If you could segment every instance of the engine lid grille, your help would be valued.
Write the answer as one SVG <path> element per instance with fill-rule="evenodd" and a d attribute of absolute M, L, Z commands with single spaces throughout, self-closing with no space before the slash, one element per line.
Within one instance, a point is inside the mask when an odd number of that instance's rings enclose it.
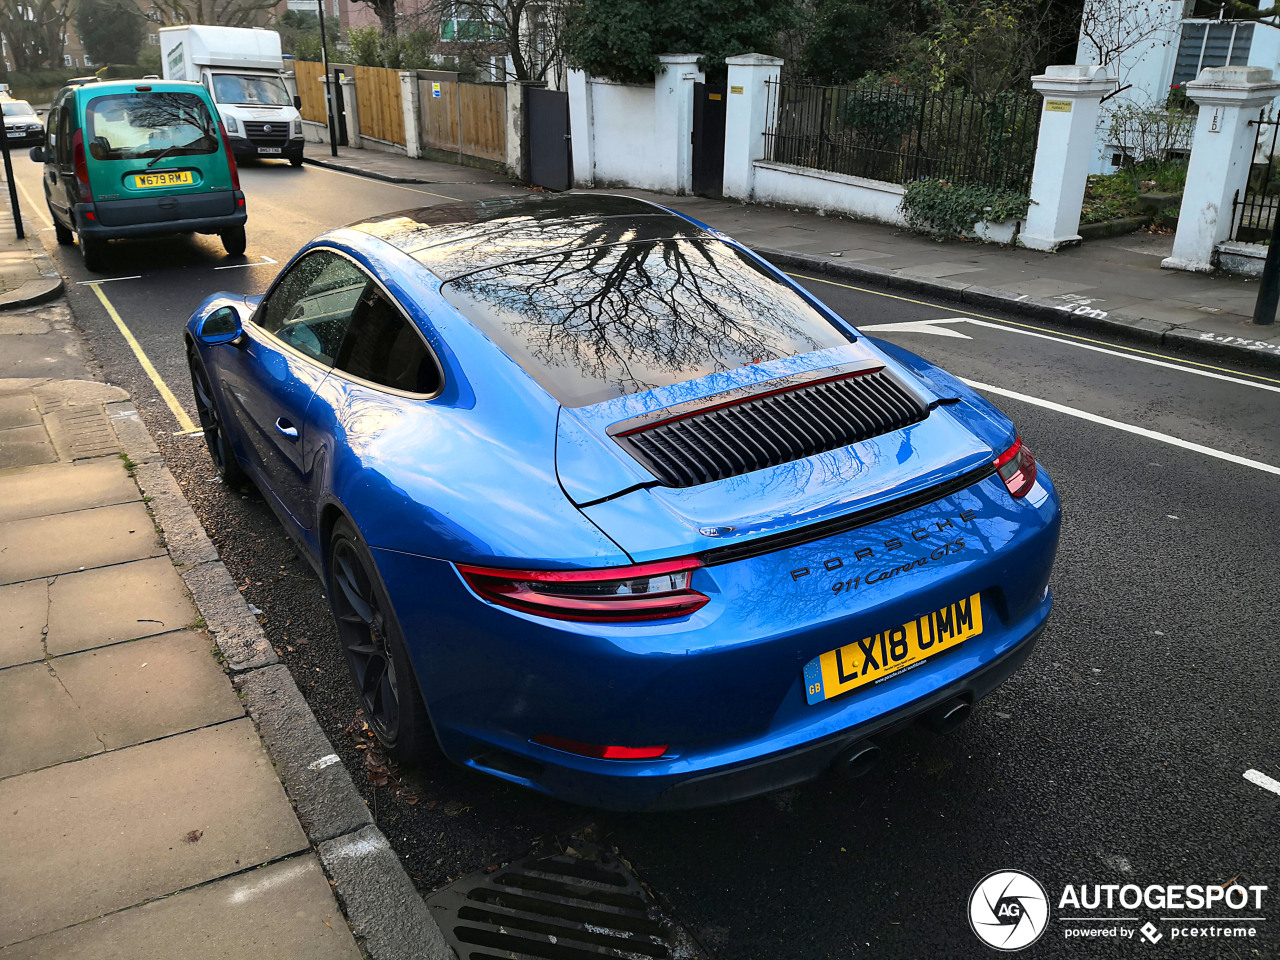
<path fill-rule="evenodd" d="M 684 488 L 732 477 L 843 447 L 920 422 L 928 416 L 929 406 L 882 366 L 872 366 L 813 379 L 764 382 L 750 392 L 706 398 L 689 409 L 676 408 L 612 426 L 608 434 L 668 487 Z"/>

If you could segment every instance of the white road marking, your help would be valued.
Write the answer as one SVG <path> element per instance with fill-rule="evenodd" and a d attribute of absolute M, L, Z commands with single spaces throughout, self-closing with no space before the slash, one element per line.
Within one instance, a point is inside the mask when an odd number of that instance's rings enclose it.
<path fill-rule="evenodd" d="M 320 758 L 312 763 L 308 764 L 308 769 L 314 771 L 318 771 L 341 761 L 337 754 L 330 754 Z"/>
<path fill-rule="evenodd" d="M 1107 418 L 1048 400 L 1041 399 L 965 378 L 960 378 L 963 382 L 976 389 L 1023 402 L 1158 441 L 1239 465 L 1280 476 L 1280 467 L 1253 460 L 1181 439 L 1176 437 Z"/>
<path fill-rule="evenodd" d="M 26 198 L 31 209 L 34 209 L 40 218 L 51 228 L 53 227 L 53 220 L 46 207 L 37 204 L 21 181 L 17 179 L 15 174 L 15 183 L 19 189 Z"/>
<path fill-rule="evenodd" d="M 1243 775 L 1245 779 L 1252 783 L 1280 796 L 1280 782 L 1270 777 L 1255 769 L 1249 769 Z"/>
<path fill-rule="evenodd" d="M 950 319 L 900 322 L 861 326 L 857 329 L 864 332 L 900 332 L 928 334 L 945 337 L 972 340 L 970 336 L 941 325 L 949 323 L 958 322 L 961 318 Z"/>
<path fill-rule="evenodd" d="M 1095 352 L 1204 377 L 1260 389 L 1280 394 L 1280 385 L 1257 382 L 1150 357 L 1135 355 L 1087 343 L 1054 336 L 1036 331 L 970 317 L 951 317 L 922 322 L 935 323 L 966 323 L 1050 341 Z M 885 324 L 877 327 L 859 328 L 888 330 L 903 325 Z M 910 324 L 921 323 L 912 320 Z"/>
<path fill-rule="evenodd" d="M 217 270 L 236 269 L 240 268 L 253 267 L 264 265 L 272 265 L 279 262 L 262 254 L 262 259 L 256 262 L 241 264 L 219 266 L 213 269 Z"/>
<path fill-rule="evenodd" d="M 141 279 L 142 275 L 132 275 L 132 276 L 98 279 L 86 281 L 79 281 L 76 285 L 93 285 L 108 282 L 113 282 L 121 280 Z"/>

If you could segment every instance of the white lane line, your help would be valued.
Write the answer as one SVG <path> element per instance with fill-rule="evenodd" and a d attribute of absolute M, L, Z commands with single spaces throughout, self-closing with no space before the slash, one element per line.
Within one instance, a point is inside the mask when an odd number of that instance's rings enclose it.
<path fill-rule="evenodd" d="M 121 280 L 127 280 L 140 279 L 142 275 L 133 275 L 129 276 L 91 280 L 77 282 L 77 285 L 94 285 L 107 282 L 113 282 Z"/>
<path fill-rule="evenodd" d="M 47 209 L 43 205 L 37 204 L 22 182 L 15 176 L 15 182 L 18 188 L 26 198 L 30 209 L 34 209 L 39 217 L 51 228 L 53 227 L 53 220 Z"/>
<path fill-rule="evenodd" d="M 976 389 L 1023 402 L 1154 440 L 1236 464 L 1280 476 L 1280 467 L 1253 460 L 1181 439 L 1176 437 L 1107 418 L 1051 401 L 1026 395 L 1002 388 L 965 378 L 960 378 L 963 382 Z"/>
<path fill-rule="evenodd" d="M 1280 386 L 1248 380 L 1211 371 L 1186 366 L 1173 362 L 1118 351 L 1088 343 L 1080 342 L 1035 331 L 970 317 L 952 317 L 928 322 L 940 323 L 966 322 L 975 325 L 1037 338 L 1129 360 L 1178 371 L 1273 392 L 1280 393 Z M 893 325 L 885 324 L 880 329 L 890 329 Z"/>
<path fill-rule="evenodd" d="M 236 269 L 256 266 L 277 264 L 279 262 L 262 254 L 262 259 L 259 261 L 243 264 L 226 265 L 213 268 L 217 270 Z"/>
<path fill-rule="evenodd" d="M 1249 769 L 1243 775 L 1245 779 L 1254 784 L 1280 796 L 1280 782 L 1270 777 L 1255 769 Z"/>

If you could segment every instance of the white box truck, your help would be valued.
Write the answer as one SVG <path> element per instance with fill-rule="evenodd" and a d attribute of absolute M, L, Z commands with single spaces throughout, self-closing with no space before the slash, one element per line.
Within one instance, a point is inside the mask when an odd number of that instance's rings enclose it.
<path fill-rule="evenodd" d="M 295 167 L 302 164 L 304 141 L 298 99 L 290 97 L 284 81 L 280 37 L 276 31 L 206 25 L 192 25 L 161 28 L 159 32 L 164 79 L 194 81 L 206 86 L 216 104 L 235 157 L 272 157 L 289 160 Z"/>

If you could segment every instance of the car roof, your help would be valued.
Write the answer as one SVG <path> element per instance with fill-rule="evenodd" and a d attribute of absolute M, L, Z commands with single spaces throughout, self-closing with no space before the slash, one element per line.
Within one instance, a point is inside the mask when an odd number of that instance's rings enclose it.
<path fill-rule="evenodd" d="M 582 248 L 663 239 L 688 239 L 711 236 L 706 229 L 654 203 L 627 196 L 592 194 L 545 194 L 533 193 L 470 201 L 460 201 L 394 212 L 348 225 L 347 228 L 376 237 L 414 258 L 443 282 L 508 263 Z"/>
<path fill-rule="evenodd" d="M 106 95 L 139 92 L 138 87 L 148 87 L 143 92 L 187 92 L 207 94 L 202 84 L 190 81 L 168 80 L 145 80 L 144 79 L 115 80 L 69 85 L 68 89 L 83 100 L 91 99 Z"/>

